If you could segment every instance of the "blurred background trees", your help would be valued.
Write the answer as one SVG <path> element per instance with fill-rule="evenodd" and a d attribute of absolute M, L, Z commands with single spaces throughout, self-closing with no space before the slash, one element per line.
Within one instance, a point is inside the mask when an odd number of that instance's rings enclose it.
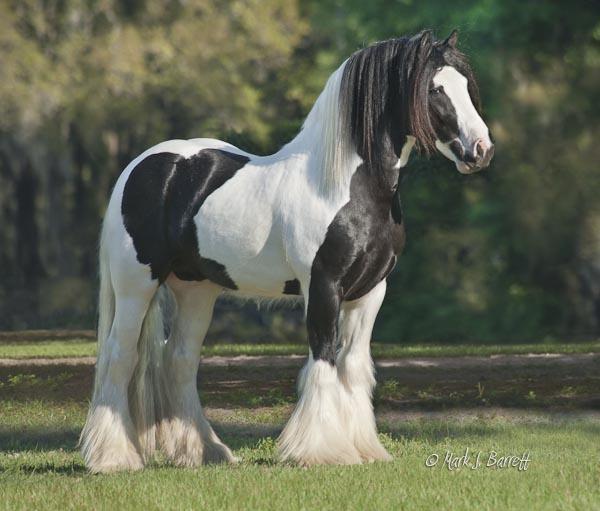
<path fill-rule="evenodd" d="M 374 41 L 433 27 L 440 38 L 458 26 L 461 48 L 469 54 L 480 82 L 485 115 L 498 145 L 492 168 L 478 176 L 460 176 L 444 158 L 412 159 L 402 189 L 408 237 L 407 248 L 389 282 L 389 293 L 377 323 L 376 338 L 389 341 L 514 341 L 599 335 L 600 325 L 600 5 L 590 0 L 525 2 L 490 0 L 460 1 L 362 0 L 0 0 L 0 328 L 93 327 L 95 314 L 96 246 L 101 219 L 112 185 L 127 163 L 150 145 L 169 138 L 218 137 L 258 154 L 272 152 L 294 135 L 328 76 L 351 52 Z M 247 305 L 241 314 L 221 303 L 212 338 L 296 340 L 303 337 L 298 312 L 266 313 Z"/>

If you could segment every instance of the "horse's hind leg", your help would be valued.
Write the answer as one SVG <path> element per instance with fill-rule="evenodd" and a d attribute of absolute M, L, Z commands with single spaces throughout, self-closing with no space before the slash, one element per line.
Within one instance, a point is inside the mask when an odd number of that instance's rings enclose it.
<path fill-rule="evenodd" d="M 174 464 L 182 466 L 195 466 L 205 463 L 211 463 L 234 460 L 232 453 L 219 439 L 204 416 L 197 390 L 197 376 L 202 344 L 212 317 L 214 304 L 222 288 L 207 281 L 199 282 L 186 282 L 170 277 L 167 283 L 175 295 L 177 306 L 177 313 L 171 334 L 167 343 L 165 354 L 165 370 L 167 403 L 160 429 L 160 439 L 165 453 Z"/>
<path fill-rule="evenodd" d="M 143 322 L 158 285 L 149 278 L 147 269 L 135 264 L 126 271 L 114 273 L 112 280 L 114 287 L 114 317 L 108 338 L 101 343 L 97 361 L 95 389 L 87 420 L 81 436 L 82 454 L 90 471 L 96 473 L 103 473 L 121 470 L 135 470 L 143 468 L 143 462 L 134 426 L 130 415 L 128 399 L 128 387 L 138 359 L 137 347 Z"/>
<path fill-rule="evenodd" d="M 341 348 L 337 361 L 340 379 L 343 385 L 346 414 L 346 423 L 353 443 L 365 461 L 392 459 L 378 440 L 376 426 L 372 403 L 372 392 L 375 385 L 374 368 L 370 352 L 370 343 L 373 326 L 378 312 L 385 296 L 386 282 L 382 281 L 366 295 L 355 301 L 343 302 L 341 308 L 339 337 Z"/>

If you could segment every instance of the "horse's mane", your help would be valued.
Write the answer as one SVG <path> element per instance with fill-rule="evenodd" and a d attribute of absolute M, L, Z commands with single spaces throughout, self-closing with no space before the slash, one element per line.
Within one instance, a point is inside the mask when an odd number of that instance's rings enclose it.
<path fill-rule="evenodd" d="M 429 118 L 429 86 L 436 69 L 444 65 L 452 65 L 467 77 L 474 105 L 479 109 L 479 98 L 476 83 L 465 56 L 453 47 L 434 40 L 431 31 L 424 31 L 412 37 L 396 38 L 376 43 L 354 53 L 332 74 L 304 124 L 304 133 L 314 130 L 315 157 L 319 158 L 323 171 L 323 189 L 330 190 L 345 188 L 348 177 L 354 171 L 352 159 L 356 153 L 367 163 L 376 168 L 380 166 L 380 156 L 395 143 L 403 144 L 406 135 L 415 136 L 417 149 L 426 154 L 433 152 L 435 145 L 435 134 Z"/>
<path fill-rule="evenodd" d="M 435 137 L 429 119 L 427 108 L 428 87 L 433 74 L 433 66 L 428 64 L 432 48 L 431 38 L 420 34 L 412 38 L 399 38 L 377 43 L 353 54 L 344 69 L 344 76 L 340 93 L 340 113 L 353 141 L 355 148 L 364 160 L 373 162 L 383 141 L 381 135 L 395 113 L 398 117 L 400 131 L 414 136 L 420 149 L 428 151 L 434 147 Z"/>

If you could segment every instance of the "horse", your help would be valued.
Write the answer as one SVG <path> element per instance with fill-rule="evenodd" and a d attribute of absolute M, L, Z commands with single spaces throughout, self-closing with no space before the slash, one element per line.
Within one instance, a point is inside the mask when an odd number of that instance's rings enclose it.
<path fill-rule="evenodd" d="M 318 464 L 352 464 L 391 459 L 378 437 L 372 402 L 375 379 L 370 347 L 372 329 L 386 291 L 386 278 L 394 267 L 405 241 L 398 183 L 413 148 L 426 156 L 436 150 L 453 162 L 460 173 L 473 173 L 489 165 L 495 149 L 481 114 L 477 84 L 465 55 L 457 49 L 457 31 L 442 41 L 435 38 L 431 31 L 387 40 L 356 51 L 330 77 L 295 138 L 272 156 L 256 156 L 218 139 L 167 140 L 147 150 L 127 165 L 114 186 L 103 222 L 99 250 L 100 280 L 97 360 L 93 396 L 80 440 L 82 456 L 92 474 L 144 468 L 158 448 L 173 465 L 193 467 L 208 463 L 237 461 L 204 416 L 196 386 L 202 344 L 218 297 L 224 293 L 238 297 L 303 302 L 309 346 L 308 357 L 298 377 L 298 401 L 278 440 L 280 460 L 307 466 Z"/>

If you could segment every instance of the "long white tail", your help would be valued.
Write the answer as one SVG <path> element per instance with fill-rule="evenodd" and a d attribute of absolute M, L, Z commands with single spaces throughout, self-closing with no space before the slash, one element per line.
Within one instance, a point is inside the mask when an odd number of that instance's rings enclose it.
<path fill-rule="evenodd" d="M 103 348 L 110 334 L 114 319 L 115 313 L 115 300 L 114 291 L 111 280 L 110 268 L 106 252 L 105 235 L 106 228 L 103 227 L 101 236 L 99 253 L 100 257 L 99 270 L 100 283 L 98 309 L 98 330 L 97 334 L 98 342 L 97 348 L 98 358 L 103 352 Z M 94 392 L 99 391 L 99 383 L 101 374 L 100 367 L 98 363 L 95 377 L 94 388 Z"/>
<path fill-rule="evenodd" d="M 165 343 L 165 328 L 164 323 L 165 313 L 170 311 L 171 294 L 165 286 L 160 286 L 149 306 L 144 319 L 137 346 L 138 356 L 137 363 L 128 387 L 128 405 L 136 437 L 132 439 L 143 461 L 147 462 L 156 449 L 157 427 L 163 415 L 166 403 L 166 385 L 164 385 L 163 354 Z M 100 244 L 100 276 L 97 360 L 94 387 L 94 393 L 87 422 L 80 439 L 83 453 L 87 461 L 88 455 L 96 450 L 95 443 L 103 440 L 89 430 L 97 419 L 92 418 L 94 404 L 102 402 L 103 383 L 106 379 L 110 358 L 110 347 L 108 342 L 115 316 L 115 297 L 105 239 L 106 228 L 104 226 Z M 110 429 L 95 427 L 93 431 L 104 431 Z"/>
<path fill-rule="evenodd" d="M 163 362 L 163 354 L 165 343 L 165 332 L 164 319 L 171 295 L 164 285 L 159 288 L 152 301 L 146 314 L 138 343 L 138 361 L 129 388 L 129 406 L 131 415 L 137 435 L 142 458 L 146 461 L 152 456 L 157 447 L 158 427 L 164 415 L 168 401 L 167 393 L 168 387 L 165 381 L 165 374 Z"/>

